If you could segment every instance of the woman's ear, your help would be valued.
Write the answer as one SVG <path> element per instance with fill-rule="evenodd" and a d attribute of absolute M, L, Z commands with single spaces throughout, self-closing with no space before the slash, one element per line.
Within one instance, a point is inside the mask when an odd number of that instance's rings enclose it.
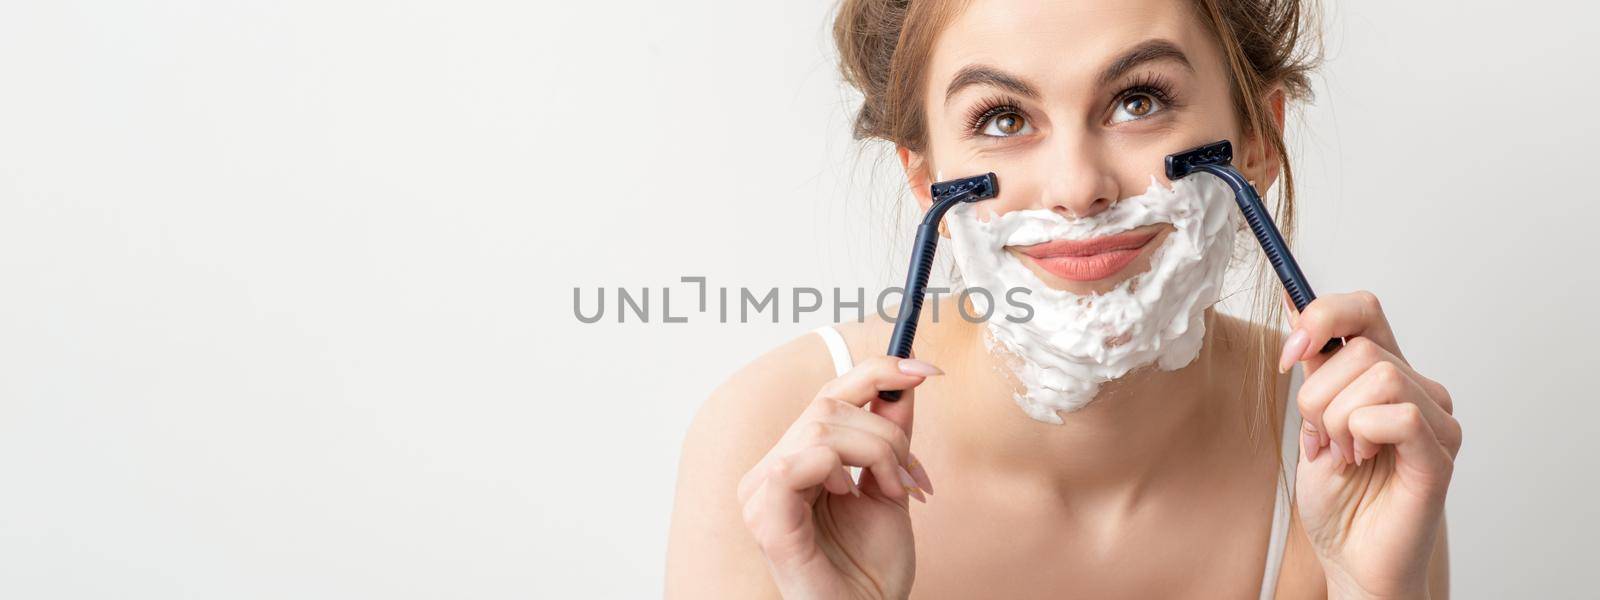
<path fill-rule="evenodd" d="M 908 184 L 921 209 L 925 212 L 931 205 L 931 181 L 923 155 L 902 146 L 897 146 L 897 154 L 900 160 L 907 179 Z"/>
<path fill-rule="evenodd" d="M 1259 131 L 1260 127 L 1255 130 L 1245 141 L 1242 159 L 1238 164 L 1247 178 L 1253 181 L 1259 193 L 1264 194 L 1275 182 L 1281 171 L 1281 164 L 1274 152 L 1269 136 L 1272 132 Z M 1286 103 L 1286 93 L 1282 85 L 1271 87 L 1267 94 L 1266 99 L 1269 116 L 1279 135 L 1284 131 Z"/>

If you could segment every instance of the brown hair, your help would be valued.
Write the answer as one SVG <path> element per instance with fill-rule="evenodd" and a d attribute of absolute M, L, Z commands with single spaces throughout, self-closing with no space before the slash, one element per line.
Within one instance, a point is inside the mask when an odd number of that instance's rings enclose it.
<path fill-rule="evenodd" d="M 863 102 L 853 121 L 856 139 L 881 139 L 913 151 L 924 152 L 927 139 L 921 94 L 926 63 L 939 32 L 967 5 L 965 0 L 841 0 L 833 32 L 844 80 L 862 94 Z M 1290 99 L 1306 101 L 1311 97 L 1309 74 L 1320 63 L 1320 45 L 1314 22 L 1317 11 L 1298 0 L 1190 0 L 1197 15 L 1218 40 L 1226 58 L 1237 114 L 1246 134 L 1259 133 L 1269 144 L 1283 174 L 1273 215 L 1285 238 L 1292 241 L 1295 227 L 1294 180 L 1283 135 L 1265 93 L 1279 85 Z M 1261 255 L 1252 252 L 1250 261 L 1254 276 L 1245 393 L 1254 392 L 1258 408 L 1251 432 L 1269 431 L 1269 439 L 1277 439 L 1279 428 L 1266 425 L 1281 421 L 1281 413 L 1273 399 L 1280 380 L 1275 368 L 1280 335 L 1277 325 L 1284 318 L 1279 286 Z"/>

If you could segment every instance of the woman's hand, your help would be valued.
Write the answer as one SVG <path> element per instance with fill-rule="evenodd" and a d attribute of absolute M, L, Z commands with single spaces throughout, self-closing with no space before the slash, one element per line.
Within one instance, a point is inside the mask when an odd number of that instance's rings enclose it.
<path fill-rule="evenodd" d="M 883 356 L 863 362 L 823 387 L 812 402 L 775 445 L 742 479 L 738 488 L 745 523 L 761 547 L 777 586 L 786 598 L 907 598 L 914 576 L 914 547 L 907 502 L 911 496 L 923 501 L 933 488 L 921 464 L 910 453 L 913 397 L 909 390 L 942 371 L 922 361 Z M 908 390 L 898 402 L 874 402 L 879 390 Z M 859 489 L 845 467 L 862 467 Z"/>
<path fill-rule="evenodd" d="M 1295 329 L 1286 342 L 1279 370 L 1305 359 L 1307 374 L 1297 398 L 1303 419 L 1296 487 L 1301 519 L 1325 571 L 1331 598 L 1427 598 L 1429 560 L 1442 523 L 1443 505 L 1462 437 L 1450 396 L 1443 386 L 1415 371 L 1403 357 L 1377 299 L 1368 292 L 1323 296 L 1290 321 Z M 1334 337 L 1347 338 L 1345 347 L 1329 355 L 1317 351 Z"/>

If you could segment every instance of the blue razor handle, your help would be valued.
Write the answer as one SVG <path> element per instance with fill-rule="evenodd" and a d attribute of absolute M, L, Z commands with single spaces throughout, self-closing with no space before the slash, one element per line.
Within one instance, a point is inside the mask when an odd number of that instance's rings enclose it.
<path fill-rule="evenodd" d="M 1297 311 L 1303 311 L 1316 297 L 1311 287 L 1257 193 L 1244 176 L 1231 165 L 1232 154 L 1230 141 L 1224 140 L 1167 156 L 1165 160 L 1166 177 L 1174 181 L 1196 172 L 1205 172 L 1220 178 L 1233 190 L 1237 204 L 1292 301 Z M 1335 338 L 1328 341 L 1320 351 L 1325 354 L 1343 346 L 1343 339 Z"/>
<path fill-rule="evenodd" d="M 900 358 L 910 357 L 926 287 L 939 239 L 938 226 L 945 213 L 957 203 L 978 201 L 991 198 L 998 194 L 998 181 L 993 172 L 983 175 L 935 183 L 931 187 L 932 204 L 918 228 L 904 288 L 905 292 L 888 348 L 888 354 Z M 891 402 L 899 400 L 902 395 L 900 390 L 883 390 L 878 393 L 879 399 Z"/>

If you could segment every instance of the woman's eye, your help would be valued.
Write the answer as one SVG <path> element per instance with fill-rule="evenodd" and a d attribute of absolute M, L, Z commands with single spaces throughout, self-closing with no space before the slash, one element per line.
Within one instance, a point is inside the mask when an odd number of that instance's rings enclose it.
<path fill-rule="evenodd" d="M 1160 111 L 1164 108 L 1158 99 L 1147 93 L 1133 93 L 1119 100 L 1111 118 L 1111 123 L 1120 123 L 1140 119 Z"/>
<path fill-rule="evenodd" d="M 1016 112 L 1005 112 L 993 116 L 986 122 L 981 132 L 982 135 L 997 137 L 1009 137 L 1027 133 L 1031 133 L 1032 129 L 1024 117 Z"/>

